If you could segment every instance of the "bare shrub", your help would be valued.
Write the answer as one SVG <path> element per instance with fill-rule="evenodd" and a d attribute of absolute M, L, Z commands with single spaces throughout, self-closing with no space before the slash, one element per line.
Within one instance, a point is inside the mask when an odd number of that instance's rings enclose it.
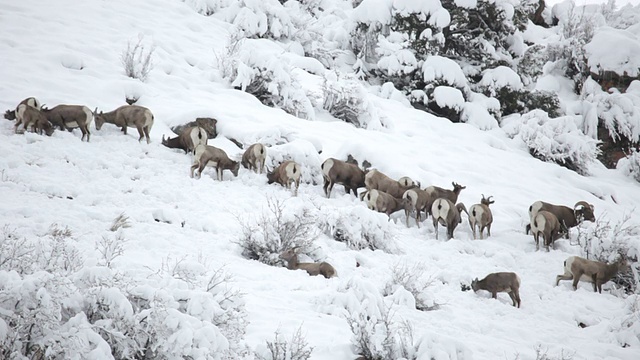
<path fill-rule="evenodd" d="M 148 47 L 143 42 L 144 36 L 139 36 L 137 43 L 134 44 L 130 41 L 128 41 L 126 50 L 123 51 L 120 58 L 126 75 L 131 78 L 137 79 L 143 82 L 146 81 L 154 65 L 152 59 L 155 50 L 155 46 Z"/>
<path fill-rule="evenodd" d="M 417 350 L 417 346 L 414 339 L 412 326 L 408 322 L 404 321 L 398 323 L 394 322 L 391 308 L 382 309 L 380 318 L 372 318 L 364 312 L 350 313 L 347 321 L 353 334 L 352 342 L 358 354 L 364 360 L 402 359 L 413 360 L 418 360 Z"/>
<path fill-rule="evenodd" d="M 0 270 L 12 271 L 11 270 L 18 272 L 19 274 L 30 273 L 34 264 L 33 260 L 36 254 L 36 246 L 35 242 L 29 240 L 23 236 L 20 236 L 15 229 L 5 224 L 0 231 Z"/>
<path fill-rule="evenodd" d="M 242 46 L 245 37 L 243 32 L 236 29 L 229 31 L 229 36 L 226 41 L 224 49 L 222 52 L 214 51 L 214 55 L 218 70 L 220 71 L 220 75 L 225 79 L 235 78 L 238 70 L 238 66 L 239 52 Z"/>
<path fill-rule="evenodd" d="M 101 257 L 98 264 L 104 266 L 111 268 L 114 260 L 124 254 L 124 245 L 127 240 L 121 232 L 119 232 L 112 237 L 110 236 L 102 236 L 101 239 L 96 241 L 95 248 L 99 253 Z"/>
<path fill-rule="evenodd" d="M 313 351 L 313 347 L 310 347 L 306 339 L 302 333 L 302 326 L 300 326 L 293 334 L 290 340 L 283 339 L 280 332 L 280 329 L 276 330 L 273 341 L 266 341 L 266 345 L 268 352 L 268 356 L 263 356 L 255 352 L 255 356 L 260 360 L 306 360 L 310 358 Z"/>
<path fill-rule="evenodd" d="M 67 227 L 61 228 L 56 224 L 52 224 L 47 232 L 48 240 L 41 240 L 37 250 L 41 269 L 55 273 L 58 272 L 68 274 L 73 273 L 83 266 L 83 261 L 79 251 L 75 245 L 72 231 Z"/>
<path fill-rule="evenodd" d="M 262 262 L 270 265 L 283 264 L 278 255 L 289 249 L 298 248 L 302 254 L 312 249 L 313 241 L 319 234 L 315 218 L 309 208 L 304 208 L 292 214 L 285 211 L 285 201 L 267 197 L 267 208 L 255 219 L 247 220 L 236 216 L 242 230 L 242 236 L 235 242 L 242 247 L 242 253 L 244 257 Z"/>
<path fill-rule="evenodd" d="M 536 360 L 571 360 L 574 358 L 575 352 L 571 352 L 561 348 L 560 354 L 549 354 L 549 350 L 540 344 L 538 344 L 534 349 L 536 353 Z"/>

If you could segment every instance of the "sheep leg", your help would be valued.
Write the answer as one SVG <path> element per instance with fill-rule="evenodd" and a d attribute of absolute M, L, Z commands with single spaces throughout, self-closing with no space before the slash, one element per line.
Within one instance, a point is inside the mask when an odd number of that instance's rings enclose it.
<path fill-rule="evenodd" d="M 433 218 L 433 223 L 436 239 L 437 241 L 438 239 L 438 220 L 435 218 Z"/>
<path fill-rule="evenodd" d="M 199 166 L 198 162 L 194 162 L 190 168 L 190 177 L 193 178 L 194 178 L 194 173 L 195 169 L 199 167 Z"/>
<path fill-rule="evenodd" d="M 330 197 L 331 187 L 330 189 L 331 181 L 326 179 L 324 181 L 323 189 L 327 198 L 331 198 Z"/>
<path fill-rule="evenodd" d="M 536 245 L 536 251 L 540 250 L 539 249 L 539 233 L 536 232 L 534 233 L 533 234 Z"/>
<path fill-rule="evenodd" d="M 497 299 L 497 291 L 491 291 L 492 297 L 493 299 Z"/>
<path fill-rule="evenodd" d="M 562 275 L 557 275 L 556 280 L 556 286 L 558 286 L 560 281 L 563 280 L 573 280 L 573 274 L 569 272 L 566 272 Z"/>
<path fill-rule="evenodd" d="M 295 189 L 294 196 L 297 196 L 298 194 L 298 192 L 300 181 L 298 178 L 296 181 L 295 179 Z"/>
<path fill-rule="evenodd" d="M 593 274 L 592 276 L 592 280 L 594 291 L 595 292 L 599 291 L 597 290 L 599 289 L 601 294 L 601 285 L 602 285 L 600 281 L 598 280 L 597 275 L 598 274 Z"/>
<path fill-rule="evenodd" d="M 144 131 L 142 126 L 138 125 L 136 125 L 137 131 L 138 129 L 139 137 L 139 141 L 141 141 L 144 137 Z"/>
<path fill-rule="evenodd" d="M 406 227 L 409 228 L 409 221 L 410 215 L 410 211 L 409 209 L 405 209 L 405 215 L 406 223 Z"/>
<path fill-rule="evenodd" d="M 449 225 L 448 227 L 447 225 L 447 230 L 448 240 L 452 239 L 453 238 L 454 228 L 454 227 Z"/>
<path fill-rule="evenodd" d="M 583 274 L 583 272 L 579 270 L 577 270 L 573 276 L 573 285 L 574 291 L 577 290 L 577 287 L 580 279 Z"/>
<path fill-rule="evenodd" d="M 150 142 L 150 136 L 149 131 L 150 133 L 150 128 L 148 126 L 144 126 L 146 127 L 143 127 L 143 129 L 147 142 L 148 145 Z"/>
<path fill-rule="evenodd" d="M 491 224 L 488 224 L 487 227 L 487 237 L 490 237 L 491 235 L 491 230 L 490 232 L 491 227 Z"/>
<path fill-rule="evenodd" d="M 512 290 L 509 294 L 512 299 L 514 308 L 515 307 L 520 307 L 521 300 L 519 295 L 519 291 L 514 291 Z"/>
<path fill-rule="evenodd" d="M 420 210 L 419 209 L 416 213 L 416 224 L 418 228 L 420 228 L 421 214 Z"/>

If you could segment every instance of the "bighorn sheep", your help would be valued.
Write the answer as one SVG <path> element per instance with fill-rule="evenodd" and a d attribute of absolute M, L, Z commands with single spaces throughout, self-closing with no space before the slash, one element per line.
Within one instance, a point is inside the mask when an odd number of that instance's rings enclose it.
<path fill-rule="evenodd" d="M 453 189 L 454 190 L 450 190 L 435 186 L 429 186 L 424 190 L 429 194 L 430 198 L 428 203 L 426 207 L 427 215 L 431 212 L 433 202 L 437 199 L 442 198 L 450 200 L 451 202 L 455 204 L 461 191 L 467 187 L 458 184 L 452 181 Z"/>
<path fill-rule="evenodd" d="M 291 270 L 296 270 L 301 269 L 305 270 L 308 274 L 312 276 L 321 275 L 327 278 L 337 277 L 337 272 L 333 266 L 326 262 L 314 263 L 300 263 L 298 260 L 298 256 L 296 250 L 290 249 L 280 254 L 280 258 L 287 262 L 287 268 Z"/>
<path fill-rule="evenodd" d="M 259 173 L 263 174 L 266 160 L 266 149 L 264 145 L 260 143 L 255 143 L 248 148 L 243 154 L 242 158 L 241 163 L 244 167 Z"/>
<path fill-rule="evenodd" d="M 295 189 L 294 196 L 297 196 L 300 182 L 301 172 L 300 165 L 293 161 L 289 160 L 282 163 L 271 172 L 267 172 L 268 185 L 276 182 L 284 186 L 288 189 L 292 188 L 290 183 L 295 182 Z"/>
<path fill-rule="evenodd" d="M 144 107 L 136 105 L 125 105 L 106 113 L 101 112 L 95 114 L 95 121 L 96 129 L 100 130 L 102 126 L 105 122 L 121 127 L 121 132 L 122 130 L 126 136 L 128 127 L 136 127 L 140 135 L 139 140 L 140 142 L 145 136 L 148 144 L 150 142 L 150 138 L 149 134 L 154 122 L 154 117 L 151 111 Z"/>
<path fill-rule="evenodd" d="M 16 118 L 21 120 L 23 124 L 23 129 L 26 131 L 28 127 L 31 127 L 31 131 L 33 132 L 37 131 L 41 136 L 43 131 L 45 132 L 47 136 L 51 136 L 54 130 L 53 126 L 51 124 L 46 117 L 41 111 L 34 107 L 24 104 L 18 106 L 16 113 Z"/>
<path fill-rule="evenodd" d="M 21 124 L 23 120 L 17 113 L 17 108 L 21 105 L 25 105 L 33 107 L 39 110 L 41 109 L 41 105 L 39 101 L 34 97 L 28 97 L 19 103 L 15 110 L 7 110 L 4 115 L 5 119 L 10 120 L 16 120 L 14 127 L 14 132 L 17 133 L 19 125 Z"/>
<path fill-rule="evenodd" d="M 472 281 L 471 286 L 475 293 L 479 290 L 484 290 L 488 291 L 492 294 L 492 298 L 497 299 L 497 292 L 507 292 L 511 299 L 514 307 L 520 307 L 521 301 L 519 294 L 519 289 L 521 282 L 517 274 L 512 272 L 498 272 L 496 273 L 491 273 L 481 280 L 476 279 Z"/>
<path fill-rule="evenodd" d="M 379 190 L 375 189 L 370 189 L 366 194 L 364 199 L 369 209 L 387 214 L 390 219 L 390 215 L 395 212 L 404 208 L 404 203 L 402 199 L 396 198 L 389 194 Z"/>
<path fill-rule="evenodd" d="M 208 145 L 199 144 L 195 149 L 194 154 L 193 163 L 191 167 L 191 177 L 194 178 L 194 170 L 198 167 L 198 178 L 200 178 L 203 170 L 208 165 L 214 167 L 216 171 L 216 179 L 222 181 L 223 179 L 223 170 L 230 170 L 237 178 L 240 164 L 236 161 L 234 161 L 229 158 L 224 150 Z"/>
<path fill-rule="evenodd" d="M 436 237 L 438 240 L 438 223 L 439 223 L 447 228 L 447 235 L 448 239 L 453 238 L 454 229 L 462 220 L 461 214 L 463 210 L 468 216 L 468 213 L 463 203 L 454 204 L 450 199 L 440 198 L 433 202 L 431 210 Z"/>
<path fill-rule="evenodd" d="M 593 222 L 595 221 L 594 206 L 584 201 L 578 201 L 572 210 L 569 206 L 555 205 L 540 201 L 535 201 L 529 208 L 530 221 L 532 220 L 538 212 L 543 210 L 553 213 L 564 228 L 566 228 L 566 233 L 567 239 L 569 234 L 568 230 L 573 227 L 577 226 L 585 220 Z M 531 223 L 526 228 L 525 232 L 528 233 L 531 228 Z"/>
<path fill-rule="evenodd" d="M 46 117 L 51 123 L 52 125 L 60 128 L 60 130 L 66 130 L 70 131 L 74 128 L 79 128 L 82 133 L 81 141 L 84 140 L 86 135 L 88 143 L 90 139 L 90 133 L 89 128 L 94 116 L 93 112 L 87 106 L 79 105 L 59 105 L 49 109 L 43 106 L 41 110 Z"/>
<path fill-rule="evenodd" d="M 430 195 L 426 191 L 419 188 L 415 188 L 405 191 L 402 198 L 403 199 L 406 218 L 406 226 L 409 227 L 409 217 L 410 213 L 415 212 L 415 218 L 417 226 L 420 227 L 420 222 L 422 219 L 422 211 L 428 212 L 426 210 L 427 203 L 431 202 L 430 201 Z"/>
<path fill-rule="evenodd" d="M 334 185 L 337 183 L 343 185 L 347 194 L 348 194 L 352 191 L 357 197 L 357 188 L 365 186 L 365 172 L 356 165 L 333 158 L 329 158 L 323 162 L 321 167 L 324 180 L 324 184 L 323 188 L 327 198 L 329 198 Z"/>
<path fill-rule="evenodd" d="M 542 234 L 545 248 L 549 251 L 549 245 L 553 245 L 554 249 L 555 240 L 561 237 L 564 232 L 558 219 L 553 213 L 543 210 L 538 212 L 532 221 L 531 225 L 531 229 L 536 245 L 536 250 L 539 250 L 539 238 Z"/>
<path fill-rule="evenodd" d="M 162 145 L 163 145 L 169 148 L 176 148 L 184 150 L 185 154 L 194 151 L 198 145 L 207 145 L 208 138 L 207 133 L 203 128 L 196 126 L 194 127 L 190 127 L 184 130 L 179 136 L 172 138 L 168 138 L 162 137 Z"/>
<path fill-rule="evenodd" d="M 407 177 L 401 178 L 402 182 L 391 179 L 391 178 L 379 171 L 374 169 L 366 173 L 364 180 L 367 190 L 376 189 L 385 192 L 396 198 L 401 198 L 406 190 L 417 187 L 413 180 Z"/>
<path fill-rule="evenodd" d="M 556 276 L 556 286 L 559 285 L 560 280 L 573 280 L 573 287 L 576 291 L 579 281 L 589 282 L 593 283 L 594 292 L 602 293 L 602 285 L 614 277 L 619 272 L 623 272 L 628 269 L 628 265 L 625 259 L 621 257 L 614 263 L 608 264 L 598 261 L 594 261 L 575 256 L 571 256 L 564 261 L 564 274 Z"/>
<path fill-rule="evenodd" d="M 471 227 L 473 234 L 474 239 L 476 239 L 476 226 L 479 230 L 480 239 L 483 239 L 483 232 L 486 227 L 487 231 L 487 236 L 491 236 L 491 225 L 493 220 L 492 213 L 488 205 L 495 203 L 491 200 L 492 196 L 485 198 L 483 194 L 480 204 L 475 204 L 470 207 L 469 212 L 469 223 Z"/>

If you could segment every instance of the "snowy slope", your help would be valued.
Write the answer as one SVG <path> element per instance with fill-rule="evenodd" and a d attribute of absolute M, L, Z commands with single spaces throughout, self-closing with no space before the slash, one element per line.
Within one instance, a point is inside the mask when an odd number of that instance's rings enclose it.
<path fill-rule="evenodd" d="M 596 214 L 617 221 L 640 203 L 638 183 L 616 172 L 595 164 L 587 178 L 563 168 L 534 159 L 520 140 L 508 138 L 500 128 L 484 132 L 465 124 L 454 124 L 391 100 L 380 99 L 374 104 L 389 127 L 380 131 L 358 129 L 318 112 L 316 121 L 303 120 L 263 105 L 250 95 L 230 88 L 219 80 L 214 52 L 225 45 L 228 24 L 198 14 L 184 2 L 168 0 L 130 1 L 67 1 L 43 2 L 28 0 L 3 4 L 0 19 L 0 109 L 13 109 L 21 99 L 33 95 L 50 107 L 61 103 L 85 105 L 107 111 L 123 104 L 126 95 L 140 95 L 139 105 L 148 107 L 155 115 L 151 144 L 138 143 L 135 128 L 126 136 L 108 123 L 99 132 L 92 126 L 91 143 L 81 142 L 79 132 L 56 132 L 49 138 L 34 134 L 14 135 L 11 121 L 0 122 L 0 199 L 0 225 L 8 224 L 25 237 L 42 236 L 53 223 L 70 227 L 88 268 L 99 263 L 95 242 L 107 234 L 112 220 L 124 211 L 133 225 L 122 231 L 127 239 L 124 254 L 113 263 L 117 270 L 144 278 L 167 263 L 181 258 L 196 267 L 201 258 L 213 268 L 224 266 L 244 295 L 249 323 L 245 337 L 246 345 L 260 353 L 278 328 L 288 338 L 300 325 L 316 360 L 356 358 L 344 309 L 359 305 L 371 315 L 396 264 L 421 264 L 433 281 L 424 294 L 440 308 L 424 313 L 413 309 L 407 295 L 397 291 L 383 300 L 397 320 L 404 319 L 413 326 L 420 359 L 535 359 L 538 344 L 554 356 L 571 353 L 574 359 L 637 359 L 640 355 L 640 339 L 623 326 L 634 300 L 592 292 L 585 283 L 574 293 L 567 282 L 554 288 L 555 276 L 561 273 L 564 259 L 581 251 L 566 240 L 558 241 L 558 250 L 536 252 L 533 240 L 522 231 L 528 221 L 527 206 L 537 200 L 569 205 L 583 199 L 595 205 Z M 436 240 L 430 221 L 406 229 L 403 214 L 395 213 L 388 224 L 384 215 L 365 212 L 365 216 L 389 229 L 391 253 L 365 250 L 355 251 L 323 234 L 317 239 L 315 256 L 336 266 L 340 277 L 328 280 L 242 258 L 237 242 L 243 231 L 238 218 L 261 215 L 269 197 L 281 200 L 293 210 L 309 208 L 321 218 L 337 211 L 360 213 L 365 205 L 336 186 L 331 199 L 325 199 L 320 185 L 302 184 L 298 198 L 279 186 L 267 185 L 265 176 L 242 169 L 236 179 L 227 171 L 223 182 L 214 181 L 214 170 L 207 170 L 201 179 L 189 179 L 190 156 L 162 147 L 160 137 L 171 134 L 169 126 L 193 120 L 197 116 L 216 117 L 220 134 L 248 145 L 259 140 L 270 145 L 270 165 L 287 154 L 305 165 L 305 179 L 319 181 L 319 166 L 327 157 L 366 159 L 391 177 L 409 176 L 422 184 L 449 187 L 452 181 L 466 185 L 459 198 L 469 207 L 483 195 L 494 195 L 492 238 L 474 241 L 465 215 L 452 240 Z M 505 293 L 492 300 L 486 292 L 461 292 L 460 284 L 496 271 L 515 271 L 521 278 L 522 309 L 513 308 Z M 128 41 L 140 38 L 155 45 L 155 66 L 146 83 L 125 77 L 119 58 Z M 237 159 L 243 151 L 222 136 L 210 142 Z M 181 287 L 169 282 L 157 286 Z"/>

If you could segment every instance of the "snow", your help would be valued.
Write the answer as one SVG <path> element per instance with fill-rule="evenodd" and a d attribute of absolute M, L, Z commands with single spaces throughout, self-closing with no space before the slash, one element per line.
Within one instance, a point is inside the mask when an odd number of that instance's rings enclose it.
<path fill-rule="evenodd" d="M 426 82 L 442 81 L 449 85 L 462 88 L 467 85 L 467 80 L 460 66 L 453 60 L 440 56 L 430 56 L 423 62 L 422 69 L 425 83 Z"/>
<path fill-rule="evenodd" d="M 56 131 L 51 137 L 14 134 L 12 122 L 0 121 L 0 227 L 9 226 L 32 248 L 49 249 L 57 244 L 46 235 L 51 225 L 68 226 L 73 235 L 64 248 L 69 254 L 75 249 L 83 260 L 79 268 L 55 277 L 44 271 L 28 276 L 0 269 L 0 315 L 34 308 L 56 314 L 56 331 L 47 330 L 60 358 L 111 359 L 111 350 L 88 314 L 77 311 L 85 306 L 80 294 L 91 294 L 107 306 L 118 325 L 144 324 L 157 332 L 159 351 L 168 358 L 220 358 L 233 346 L 263 352 L 277 329 L 288 339 L 299 327 L 313 349 L 311 360 L 356 359 L 346 315 L 362 314 L 369 329 L 381 328 L 372 321 L 383 317 L 387 308 L 397 325 L 404 321 L 413 327 L 416 359 L 535 359 L 538 344 L 555 356 L 568 351 L 577 359 L 638 359 L 640 322 L 627 319 L 638 297 L 619 298 L 608 283 L 603 294 L 596 294 L 584 283 L 574 292 L 566 282 L 554 287 L 564 259 L 581 251 L 570 240 L 558 240 L 558 250 L 537 253 L 531 236 L 523 234 L 529 205 L 538 199 L 568 205 L 584 199 L 595 205 L 596 214 L 616 221 L 640 203 L 638 184 L 621 172 L 592 164 L 590 177 L 533 158 L 516 133 L 523 119 L 512 118 L 513 127 L 498 128 L 487 113 L 496 109 L 490 98 L 474 98 L 465 103 L 460 90 L 469 86 L 458 63 L 433 55 L 423 65 L 426 82 L 441 81 L 433 96 L 444 105 L 461 107 L 466 123 L 455 124 L 407 106 L 386 83 L 380 90 L 385 98 L 369 94 L 366 100 L 377 121 L 370 129 L 356 128 L 319 111 L 314 122 L 263 105 L 252 96 L 232 88 L 220 78 L 213 53 L 223 51 L 231 26 L 222 15 L 256 34 L 286 35 L 287 25 L 263 18 L 258 12 L 203 16 L 195 10 L 225 5 L 220 1 L 149 0 L 143 3 L 120 0 L 55 1 L 24 0 L 5 4 L 0 15 L 0 107 L 11 110 L 23 99 L 31 95 L 50 106 L 68 102 L 108 111 L 123 104 L 125 95 L 139 95 L 139 104 L 152 110 L 155 116 L 151 144 L 139 143 L 133 128 L 125 136 L 116 126 L 91 127 L 91 143 L 81 142 L 79 131 Z M 492 238 L 474 241 L 464 216 L 451 241 L 436 240 L 430 220 L 406 228 L 402 211 L 390 217 L 373 212 L 338 185 L 329 200 L 323 195 L 319 165 L 328 157 L 346 158 L 348 153 L 393 177 L 409 176 L 423 184 L 449 188 L 452 180 L 467 186 L 458 199 L 469 207 L 485 195 L 494 195 Z M 219 137 L 209 142 L 237 160 L 243 152 L 228 137 L 247 145 L 259 140 L 268 145 L 268 168 L 289 157 L 303 165 L 299 197 L 279 186 L 267 184 L 266 176 L 241 168 L 237 178 L 226 172 L 220 183 L 209 168 L 201 179 L 189 179 L 190 155 L 163 147 L 159 139 L 174 125 L 192 120 L 197 115 L 217 118 Z M 307 209 L 322 226 L 310 255 L 314 261 L 328 261 L 338 270 L 338 278 L 326 279 L 244 258 L 237 241 L 243 236 L 241 218 L 257 218 L 267 210 L 269 198 L 282 201 L 293 215 Z M 244 39 L 250 61 L 283 69 L 285 64 L 305 73 L 300 86 L 312 90 L 324 68 L 316 61 L 265 39 Z M 487 292 L 462 292 L 460 284 L 496 271 L 516 271 L 521 278 L 522 309 L 512 308 L 505 293 L 492 300 Z M 146 83 L 125 77 L 119 58 L 128 41 L 141 35 L 156 47 L 154 67 Z M 383 296 L 396 264 L 423 264 L 432 283 L 419 294 L 438 309 L 417 312 L 413 295 L 398 285 Z M 366 0 L 350 14 L 359 21 L 389 22 L 393 1 Z M 220 267 L 233 278 L 226 284 L 244 295 L 236 302 L 219 302 L 225 292 L 206 291 L 206 279 Z M 213 323 L 212 318 L 229 315 L 235 309 L 245 309 L 248 323 L 244 337 Z M 124 236 L 123 254 L 113 260 L 112 269 L 103 266 L 97 242 Z M 521 86 L 511 72 L 496 70 L 486 75 L 493 85 Z M 553 140 L 557 129 L 577 129 L 572 117 L 564 117 L 542 129 Z M 131 225 L 116 232 L 109 230 L 115 217 L 125 213 Z M 0 319 L 0 342 L 8 347 L 9 322 Z M 335 241 L 331 235 L 337 227 L 346 232 L 352 244 Z M 548 89 L 563 89 L 565 84 L 548 74 Z M 42 301 L 41 307 L 14 300 L 14 295 Z M 372 340 L 381 347 L 385 339 L 378 332 Z M 244 1 L 255 10 L 264 3 Z M 138 303 L 125 299 L 125 289 Z M 241 74 L 238 86 L 251 74 Z M 373 241 L 379 249 L 366 248 Z"/>
<path fill-rule="evenodd" d="M 519 75 L 515 71 L 508 67 L 504 66 L 499 66 L 493 69 L 489 69 L 484 71 L 482 78 L 479 84 L 488 89 L 493 93 L 498 89 L 507 88 L 514 91 L 522 90 L 523 85 Z"/>
<path fill-rule="evenodd" d="M 632 77 L 636 77 L 640 72 L 640 42 L 637 36 L 629 31 L 616 29 L 608 27 L 601 27 L 596 30 L 592 40 L 585 47 L 588 59 L 587 62 L 592 72 L 597 74 L 606 71 L 613 71 L 620 75 L 626 75 Z"/>

